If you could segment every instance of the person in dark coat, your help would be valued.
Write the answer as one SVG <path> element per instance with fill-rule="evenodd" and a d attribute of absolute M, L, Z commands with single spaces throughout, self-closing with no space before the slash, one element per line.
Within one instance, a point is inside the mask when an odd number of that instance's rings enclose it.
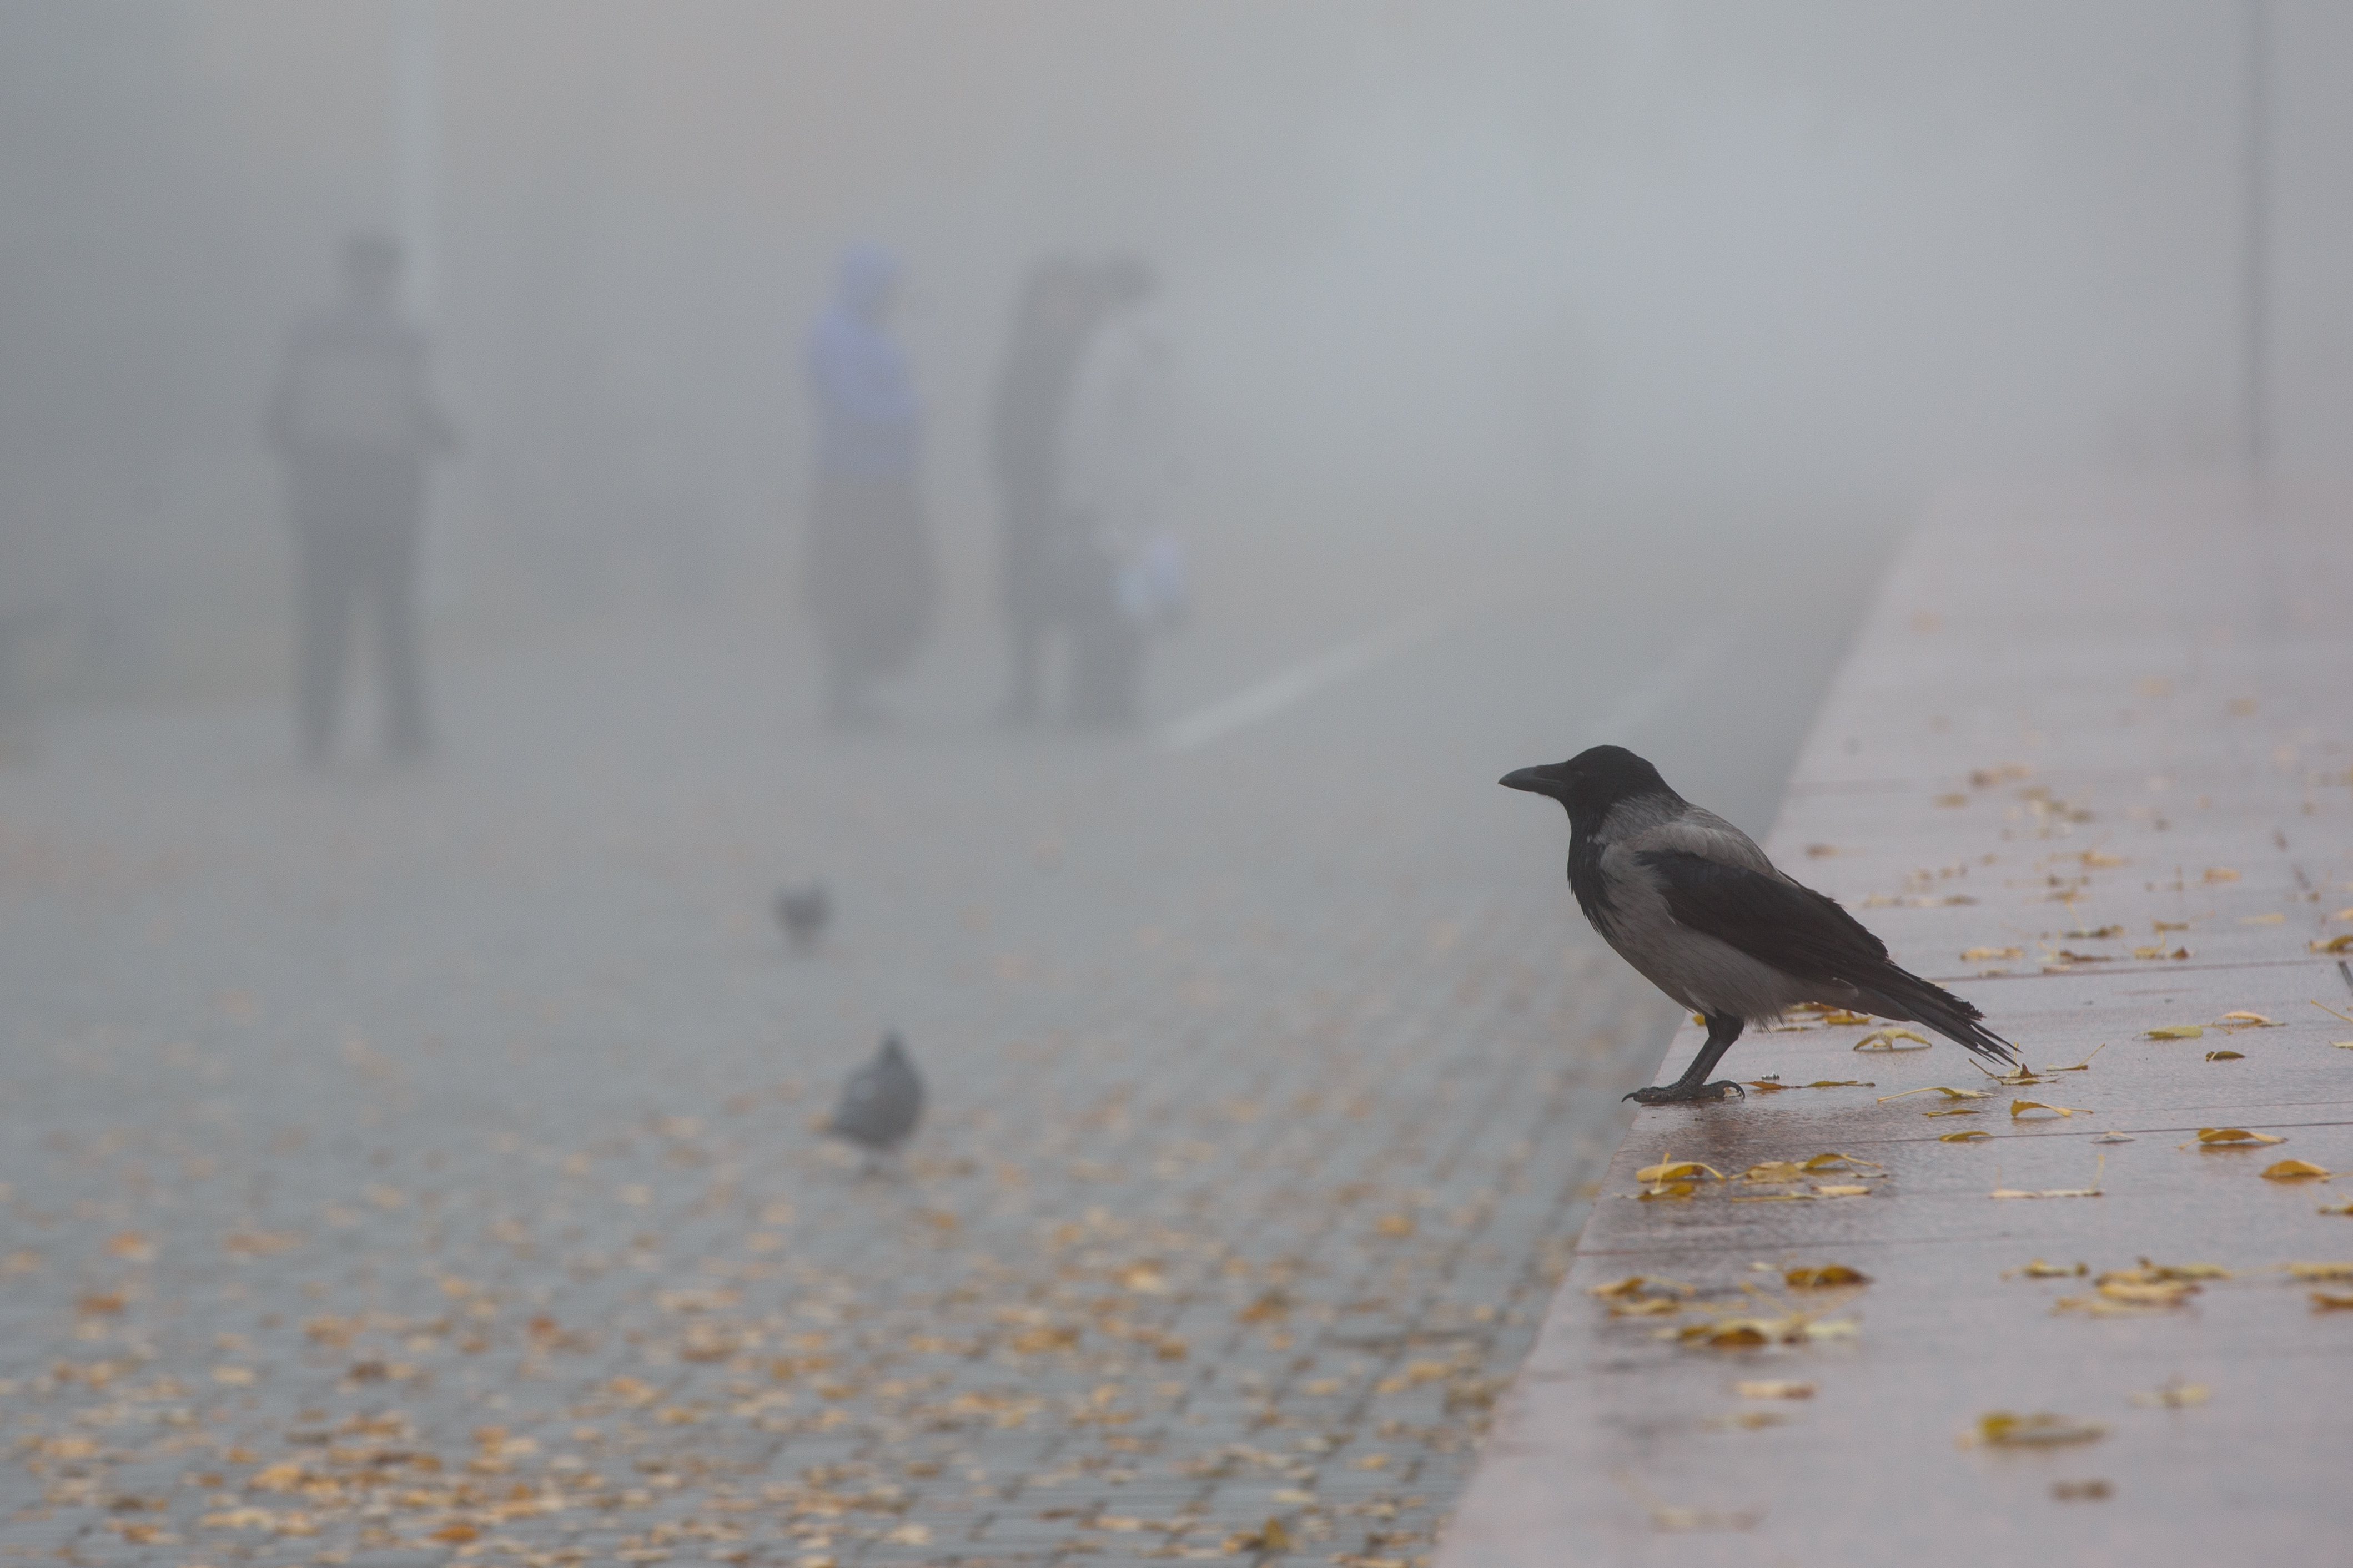
<path fill-rule="evenodd" d="M 1046 647 L 1054 628 L 1071 620 L 1088 563 L 1081 526 L 1062 500 L 1059 444 L 1076 373 L 1096 311 L 1093 280 L 1084 265 L 1071 258 L 1052 258 L 1035 266 L 1020 288 L 992 410 L 992 451 L 1000 511 L 1000 595 L 1008 640 L 1010 689 L 1000 716 L 1007 724 L 1029 724 L 1039 717 Z"/>
<path fill-rule="evenodd" d="M 385 752 L 394 760 L 419 759 L 430 747 L 419 646 L 417 592 L 420 533 L 427 459 L 456 446 L 454 433 L 429 393 L 426 335 L 403 317 L 396 301 L 402 258 L 396 240 L 366 232 L 345 242 L 343 300 L 299 324 L 288 344 L 269 405 L 267 435 L 287 468 L 297 570 L 298 658 L 296 715 L 301 754 L 310 763 L 324 763 L 332 746 L 349 652 L 353 614 L 363 609 L 375 626 L 385 699 Z"/>
<path fill-rule="evenodd" d="M 906 358 L 886 328 L 899 288 L 899 264 L 887 251 L 864 244 L 849 249 L 840 263 L 835 297 L 811 333 L 807 363 L 817 408 L 816 481 L 806 581 L 809 606 L 819 626 L 826 666 L 828 717 L 838 729 L 868 729 L 882 720 L 869 693 L 872 681 L 903 670 L 929 629 L 934 594 L 932 557 L 918 490 L 922 413 Z"/>

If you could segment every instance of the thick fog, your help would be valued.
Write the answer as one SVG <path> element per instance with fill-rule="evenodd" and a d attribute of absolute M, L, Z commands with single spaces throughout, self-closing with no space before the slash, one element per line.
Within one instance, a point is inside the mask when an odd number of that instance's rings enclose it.
<path fill-rule="evenodd" d="M 2241 449 L 2249 10 L 2242 3 L 1383 5 L 578 4 L 158 4 L 1 9 L 0 596 L 37 647 L 16 679 L 50 697 L 264 691 L 280 679 L 286 615 L 283 507 L 259 413 L 289 324 L 332 296 L 341 237 L 376 226 L 407 242 L 409 308 L 434 335 L 436 384 L 467 439 L 432 498 L 428 617 L 442 638 L 493 637 L 621 609 L 764 597 L 791 616 L 810 436 L 801 345 L 845 242 L 888 245 L 907 268 L 900 331 L 929 415 L 925 484 L 952 620 L 987 616 L 991 557 L 986 408 L 1022 271 L 1047 252 L 1133 251 L 1156 266 L 1184 373 L 1189 538 L 1199 576 L 1324 594 L 1366 552 L 1461 561 L 1622 536 L 1669 518 L 1746 535 L 1825 515 L 1893 524 L 1946 484 L 2018 473 L 2228 465 Z M 2353 22 L 2333 5 L 2270 5 L 2269 371 L 2281 466 L 2321 465 L 2353 400 L 2353 318 L 2334 283 L 2353 248 L 2335 193 L 2347 99 L 2334 89 Z"/>
<path fill-rule="evenodd" d="M 1695 887 L 1746 852 L 1661 812 L 1658 780 L 1758 838 L 2049 1063 L 2051 1007 L 1953 973 L 1966 884 L 1975 942 L 2092 919 L 2084 886 L 2208 754 L 2289 786 L 2326 749 L 2224 644 L 2259 581 L 2296 637 L 2331 590 L 2253 548 L 2211 622 L 2124 642 L 2100 544 L 2035 550 L 2021 521 L 2082 512 L 2261 529 L 2326 492 L 2353 394 L 2353 218 L 2343 202 L 2353 5 L 2295 0 L 0 0 L 0 1546 L 88 1561 L 1058 1562 L 1082 1554 L 1425 1563 L 1556 1290 L 1685 1004 L 1644 974 L 1715 976 L 1711 1039 L 1798 986 L 1779 931 L 1738 963 L 1614 869 L 1646 843 L 1707 843 Z M 1891 812 L 1970 800 L 2073 832 L 2092 802 L 1937 794 L 2063 763 L 2113 700 L 2097 827 L 1951 864 Z M 1741 1171 L 1750 1126 L 1802 1155 L 1836 1099 L 1703 1108 L 1669 1155 Z M 1915 673 L 1984 647 L 1995 578 L 2097 613 L 1950 682 Z M 1662 1468 L 1610 1502 L 1624 1528 L 1752 1521 L 1746 1493 Z M 2010 543 L 1960 591 L 1903 537 L 1927 508 Z M 1624 792 L 1573 893 L 1561 800 Z M 1961 1039 L 1952 996 L 1835 992 Z M 1826 1089 L 1877 1098 L 1843 1039 L 1812 1032 Z M 1579 904 L 1614 910 L 1641 972 L 1606 949 Z M 1886 635 L 1823 701 L 1863 616 Z"/>

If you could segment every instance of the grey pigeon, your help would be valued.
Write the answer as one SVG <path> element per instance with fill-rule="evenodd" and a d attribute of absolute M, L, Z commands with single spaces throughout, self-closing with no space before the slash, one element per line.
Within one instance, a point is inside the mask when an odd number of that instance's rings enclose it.
<path fill-rule="evenodd" d="M 813 948 L 821 938 L 831 915 L 831 900 L 823 883 L 812 882 L 782 889 L 776 895 L 774 909 L 777 920 L 792 946 L 802 951 Z"/>
<path fill-rule="evenodd" d="M 1603 744 L 1560 763 L 1522 768 L 1498 781 L 1506 787 L 1548 795 L 1565 805 L 1573 828 L 1567 879 L 1588 922 L 1622 958 L 1674 1000 L 1704 1016 L 1709 1033 L 1686 1073 L 1673 1084 L 1639 1089 L 1625 1097 L 1646 1104 L 1718 1099 L 1741 1091 L 1729 1080 L 1707 1082 L 1707 1076 L 1748 1023 L 1769 1021 L 1800 1002 L 1835 1003 L 1888 1018 L 1922 1023 L 1983 1058 L 2008 1065 L 2013 1047 L 1981 1025 L 1979 1008 L 1891 963 L 1884 944 L 1833 900 L 1779 872 L 1746 834 L 1672 792 L 1652 764 L 1625 748 Z"/>
<path fill-rule="evenodd" d="M 826 1131 L 860 1146 L 868 1154 L 868 1169 L 871 1169 L 877 1156 L 891 1153 L 914 1132 L 923 1109 L 923 1082 L 906 1054 L 899 1036 L 887 1033 L 874 1059 L 857 1070 L 847 1082 Z"/>

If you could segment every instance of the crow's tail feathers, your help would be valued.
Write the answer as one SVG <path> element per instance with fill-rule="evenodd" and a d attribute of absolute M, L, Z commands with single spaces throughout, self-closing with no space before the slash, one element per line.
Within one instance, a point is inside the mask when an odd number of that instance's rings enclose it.
<path fill-rule="evenodd" d="M 1854 978 L 1866 1009 L 1877 1016 L 1924 1024 L 1978 1056 L 2007 1066 L 2015 1064 L 2014 1046 L 1981 1025 L 1982 1012 L 1972 1004 L 1891 963 L 1867 977 Z"/>

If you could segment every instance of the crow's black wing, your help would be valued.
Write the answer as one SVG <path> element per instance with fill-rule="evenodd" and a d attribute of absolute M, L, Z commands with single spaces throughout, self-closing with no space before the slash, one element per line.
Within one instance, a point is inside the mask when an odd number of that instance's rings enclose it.
<path fill-rule="evenodd" d="M 1640 851 L 1634 858 L 1659 877 L 1671 913 L 1680 924 L 1720 940 L 1756 959 L 1803 981 L 1859 983 L 1888 962 L 1885 945 L 1829 897 L 1785 879 L 1683 850 Z"/>
<path fill-rule="evenodd" d="M 1877 1016 L 1924 1023 L 1980 1056 L 2007 1064 L 2012 1058 L 2010 1044 L 1979 1024 L 1982 1013 L 1968 1002 L 1890 962 L 1885 945 L 1831 899 L 1790 881 L 1683 850 L 1651 850 L 1637 853 L 1637 862 L 1658 875 L 1670 912 L 1680 924 L 1712 937 L 1806 984 L 1852 985 L 1862 1008 Z"/>

